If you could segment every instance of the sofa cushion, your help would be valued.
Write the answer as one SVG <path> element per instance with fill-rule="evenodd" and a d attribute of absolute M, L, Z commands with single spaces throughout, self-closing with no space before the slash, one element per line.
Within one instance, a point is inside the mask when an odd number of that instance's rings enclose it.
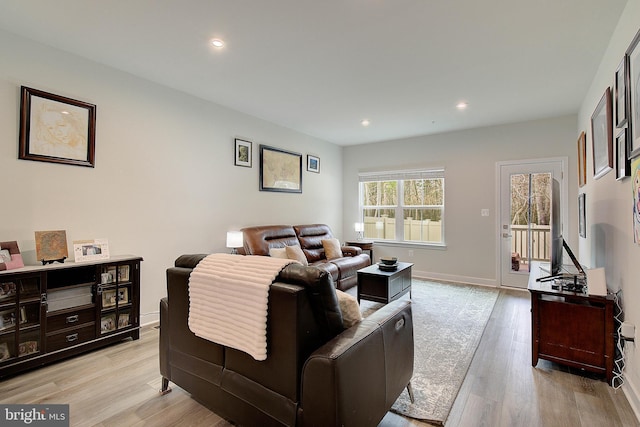
<path fill-rule="evenodd" d="M 332 338 L 344 330 L 343 320 L 341 311 L 332 277 L 326 270 L 314 267 L 305 267 L 299 264 L 294 263 L 286 266 L 275 279 L 286 283 L 296 284 L 304 287 L 307 293 L 314 315 L 324 337 L 326 340 Z"/>
<path fill-rule="evenodd" d="M 353 296 L 347 293 L 340 290 L 336 290 L 336 293 L 342 315 L 343 321 L 343 325 L 345 328 L 349 328 L 362 320 L 362 316 L 359 305 L 357 299 Z"/>
<path fill-rule="evenodd" d="M 287 250 L 286 252 L 286 247 L 279 248 L 273 247 L 269 249 L 269 254 L 271 257 L 288 259 Z"/>
<path fill-rule="evenodd" d="M 298 262 L 304 266 L 308 266 L 308 262 L 300 246 L 296 245 L 292 246 L 287 246 L 285 249 L 287 257 L 287 258 L 298 261 Z"/>
<path fill-rule="evenodd" d="M 292 226 L 288 225 L 271 225 L 267 226 L 263 226 L 247 227 L 242 229 L 244 237 L 244 252 L 248 255 L 257 255 L 268 256 L 270 248 L 275 247 L 282 247 L 294 245 L 299 245 L 298 240 L 295 232 Z"/>
<path fill-rule="evenodd" d="M 321 240 L 321 242 L 325 251 L 325 255 L 328 260 L 336 259 L 344 256 L 341 249 L 339 240 L 335 238 L 331 239 L 325 239 Z"/>

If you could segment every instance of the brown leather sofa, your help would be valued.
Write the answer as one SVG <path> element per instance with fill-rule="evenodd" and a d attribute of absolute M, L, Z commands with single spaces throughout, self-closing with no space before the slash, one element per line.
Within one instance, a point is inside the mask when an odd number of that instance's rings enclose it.
<path fill-rule="evenodd" d="M 316 266 L 329 272 L 338 289 L 345 290 L 357 285 L 357 270 L 371 265 L 371 260 L 368 254 L 362 253 L 362 248 L 350 246 L 341 246 L 344 257 L 327 260 L 321 240 L 333 238 L 330 227 L 324 224 L 310 224 L 308 225 L 273 225 L 249 227 L 241 229 L 244 235 L 244 246 L 240 252 L 246 255 L 258 255 L 269 256 L 270 248 L 281 248 L 287 246 L 300 245 L 310 266 Z"/>
<path fill-rule="evenodd" d="M 409 382 L 413 371 L 413 326 L 410 300 L 397 300 L 383 307 L 352 327 L 345 329 L 331 276 L 325 270 L 293 264 L 286 266 L 270 287 L 267 327 L 268 353 L 266 361 L 256 361 L 246 353 L 199 338 L 190 331 L 188 325 L 188 282 L 191 271 L 205 255 L 182 255 L 167 272 L 167 296 L 160 301 L 160 370 L 163 377 L 163 392 L 169 392 L 169 381 L 175 383 L 212 411 L 238 425 L 253 426 L 345 426 L 364 427 L 377 425 Z"/>

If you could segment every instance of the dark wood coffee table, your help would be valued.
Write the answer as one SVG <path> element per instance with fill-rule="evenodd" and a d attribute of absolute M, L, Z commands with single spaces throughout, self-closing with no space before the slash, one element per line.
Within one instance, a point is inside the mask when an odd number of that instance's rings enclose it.
<path fill-rule="evenodd" d="M 357 297 L 358 303 L 362 299 L 378 302 L 388 303 L 401 297 L 408 292 L 411 298 L 411 270 L 413 263 L 398 262 L 398 268 L 393 271 L 383 271 L 375 264 L 357 271 L 357 280 L 358 282 Z"/>

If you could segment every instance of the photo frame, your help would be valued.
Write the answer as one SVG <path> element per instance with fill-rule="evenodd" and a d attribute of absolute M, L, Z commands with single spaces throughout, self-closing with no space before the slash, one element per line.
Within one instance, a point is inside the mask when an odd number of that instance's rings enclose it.
<path fill-rule="evenodd" d="M 634 243 L 640 244 L 640 156 L 639 156 L 631 160 L 632 193 L 633 201 L 633 208 L 632 212 L 633 220 L 633 225 Z"/>
<path fill-rule="evenodd" d="M 90 167 L 95 167 L 95 148 L 96 106 L 92 104 L 35 89 L 22 86 L 21 91 L 19 148 L 19 159 L 39 161 Z"/>
<path fill-rule="evenodd" d="M 101 317 L 101 332 L 102 334 L 110 332 L 116 330 L 116 324 L 115 313 L 110 313 L 112 314 L 105 315 Z"/>
<path fill-rule="evenodd" d="M 130 276 L 129 271 L 130 273 L 129 265 L 120 265 L 122 266 L 118 266 L 117 271 L 118 279 L 118 283 L 127 282 L 130 280 Z"/>
<path fill-rule="evenodd" d="M 579 187 L 583 187 L 586 183 L 586 135 L 584 131 L 582 131 L 577 141 L 578 159 L 578 179 Z"/>
<path fill-rule="evenodd" d="M 75 262 L 81 262 L 110 259 L 108 240 L 106 239 L 96 239 L 94 240 L 83 240 L 73 241 L 74 251 L 74 258 Z"/>
<path fill-rule="evenodd" d="M 315 173 L 319 173 L 320 171 L 320 158 L 316 156 L 311 155 L 307 155 L 307 171 Z"/>
<path fill-rule="evenodd" d="M 586 193 L 581 193 L 578 197 L 579 224 L 579 234 L 581 238 L 586 238 Z"/>
<path fill-rule="evenodd" d="M 302 154 L 288 151 L 264 145 L 260 145 L 260 168 L 259 187 L 260 191 L 267 191 L 293 193 L 302 193 Z"/>
<path fill-rule="evenodd" d="M 615 73 L 614 101 L 615 111 L 615 124 L 616 128 L 620 128 L 627 124 L 627 95 L 626 86 L 627 76 L 626 57 L 624 57 L 618 66 Z"/>
<path fill-rule="evenodd" d="M 625 56 L 627 64 L 627 78 L 626 82 L 627 96 L 628 127 L 629 131 L 627 136 L 628 152 L 629 159 L 632 159 L 640 155 L 640 30 L 639 30 L 626 52 Z"/>
<path fill-rule="evenodd" d="M 130 303 L 129 298 L 129 293 L 127 288 L 123 287 L 118 289 L 117 297 L 119 305 L 126 304 Z"/>
<path fill-rule="evenodd" d="M 594 179 L 598 179 L 606 174 L 613 169 L 613 147 L 612 124 L 612 113 L 611 90 L 608 86 L 595 109 L 591 117 L 593 168 Z"/>
<path fill-rule="evenodd" d="M 44 265 L 48 263 L 59 262 L 63 262 L 68 256 L 67 242 L 65 230 L 53 230 L 51 231 L 35 231 L 36 255 L 36 259 Z"/>
<path fill-rule="evenodd" d="M 625 127 L 620 130 L 615 139 L 616 157 L 616 180 L 621 180 L 631 175 L 630 166 L 630 161 L 628 157 L 627 147 L 627 128 Z"/>
<path fill-rule="evenodd" d="M 5 242 L 0 242 L 0 271 L 14 269 L 24 267 L 24 263 L 18 246 L 17 241 L 9 241 Z"/>
<path fill-rule="evenodd" d="M 252 168 L 252 142 L 235 138 L 235 147 L 234 164 L 237 166 L 247 167 Z"/>
<path fill-rule="evenodd" d="M 116 289 L 111 289 L 107 290 L 103 290 L 102 293 L 102 308 L 107 308 L 114 307 L 116 304 L 118 296 L 117 297 Z"/>

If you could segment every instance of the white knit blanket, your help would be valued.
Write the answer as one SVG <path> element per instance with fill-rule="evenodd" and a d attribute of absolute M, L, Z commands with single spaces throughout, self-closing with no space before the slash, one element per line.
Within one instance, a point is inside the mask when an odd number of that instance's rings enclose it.
<path fill-rule="evenodd" d="M 246 256 L 217 253 L 205 257 L 192 271 L 189 281 L 189 298 L 190 304 L 188 325 L 191 331 L 199 337 L 246 352 L 256 360 L 266 360 L 267 353 L 266 329 L 269 287 L 280 271 L 293 260 L 260 256 Z"/>

